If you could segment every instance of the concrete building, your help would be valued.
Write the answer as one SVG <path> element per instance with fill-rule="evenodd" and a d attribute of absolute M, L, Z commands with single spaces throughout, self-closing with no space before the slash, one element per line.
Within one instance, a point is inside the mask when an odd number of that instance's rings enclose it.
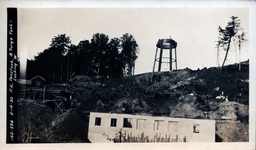
<path fill-rule="evenodd" d="M 101 113 L 95 113 L 91 112 L 90 115 L 88 138 L 92 143 L 118 142 L 215 142 L 215 120 L 197 119 L 174 118 L 166 117 L 157 117 L 137 115 L 123 114 Z"/>

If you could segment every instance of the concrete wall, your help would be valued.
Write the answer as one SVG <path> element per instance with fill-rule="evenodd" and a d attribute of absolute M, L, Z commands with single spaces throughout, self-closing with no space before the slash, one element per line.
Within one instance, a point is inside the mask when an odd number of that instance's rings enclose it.
<path fill-rule="evenodd" d="M 97 143 L 106 142 L 215 142 L 215 120 L 190 119 L 179 118 L 161 117 L 157 117 L 137 115 L 122 114 L 100 113 L 90 113 L 89 129 L 88 138 L 92 143 L 99 142 Z M 131 125 L 131 127 L 124 127 L 124 121 L 130 121 L 130 125 L 128 122 L 128 126 Z M 114 123 L 116 118 L 116 125 L 111 127 L 111 118 L 112 120 L 112 125 L 115 125 Z M 101 119 L 95 119 L 99 117 Z M 123 119 L 127 117 L 129 119 Z"/>

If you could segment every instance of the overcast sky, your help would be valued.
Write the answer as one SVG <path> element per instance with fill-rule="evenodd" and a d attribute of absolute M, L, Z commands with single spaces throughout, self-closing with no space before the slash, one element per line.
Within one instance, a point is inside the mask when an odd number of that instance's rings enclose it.
<path fill-rule="evenodd" d="M 249 31 L 249 10 L 245 8 L 241 9 L 237 8 L 174 8 L 145 8 L 141 9 L 137 8 L 87 8 L 83 9 L 73 8 L 41 8 L 43 9 L 20 8 L 18 11 L 18 33 L 19 49 L 21 61 L 25 60 L 26 58 L 31 59 L 36 55 L 49 47 L 52 38 L 60 34 L 65 34 L 70 37 L 72 44 L 76 45 L 82 40 L 91 40 L 94 33 L 103 33 L 109 36 L 109 39 L 116 37 L 121 37 L 125 32 L 133 35 L 139 46 L 138 58 L 136 61 L 135 74 L 148 72 L 152 72 L 157 40 L 159 39 L 172 37 L 178 44 L 177 49 L 178 69 L 182 69 L 187 67 L 193 69 L 216 66 L 217 60 L 217 50 L 215 41 L 218 39 L 218 26 L 225 27 L 231 16 L 237 16 L 241 21 L 241 26 L 247 35 Z M 228 57 L 227 64 L 232 64 L 238 62 L 236 55 L 236 49 L 238 55 L 238 47 L 232 46 Z M 242 46 L 241 61 L 249 59 L 248 41 Z M 221 51 L 219 63 L 221 64 L 225 53 Z M 163 66 L 162 69 L 167 70 L 169 66 Z"/>

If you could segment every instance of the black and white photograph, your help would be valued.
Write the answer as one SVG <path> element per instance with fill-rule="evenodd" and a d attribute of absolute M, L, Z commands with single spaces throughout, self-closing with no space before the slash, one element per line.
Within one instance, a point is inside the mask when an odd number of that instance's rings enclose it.
<path fill-rule="evenodd" d="M 6 96 L 4 106 L 6 122 L 3 126 L 6 130 L 3 143 L 16 146 L 23 145 L 27 148 L 37 145 L 49 146 L 57 144 L 65 144 L 64 149 L 76 144 L 80 148 L 93 145 L 100 149 L 106 148 L 102 144 L 106 145 L 108 149 L 128 147 L 138 149 L 155 149 L 160 146 L 168 149 L 174 146 L 181 149 L 187 148 L 196 149 L 197 143 L 202 148 L 213 149 L 217 148 L 230 149 L 247 148 L 252 150 L 255 145 L 255 104 L 251 90 L 255 88 L 254 69 L 251 65 L 255 64 L 256 56 L 251 44 L 255 38 L 255 31 L 250 25 L 256 25 L 251 13 L 255 11 L 255 3 L 248 1 L 240 5 L 230 2 L 227 7 L 220 6 L 217 2 L 204 3 L 204 7 L 187 3 L 180 5 L 169 3 L 157 7 L 147 2 L 150 7 L 132 7 L 128 5 L 101 7 L 94 5 L 90 7 L 82 6 L 48 7 L 5 7 L 5 39 L 8 46 L 3 49 L 7 67 L 5 80 Z M 215 3 L 216 7 L 207 6 Z M 38 150 L 44 147 L 36 146 Z"/>

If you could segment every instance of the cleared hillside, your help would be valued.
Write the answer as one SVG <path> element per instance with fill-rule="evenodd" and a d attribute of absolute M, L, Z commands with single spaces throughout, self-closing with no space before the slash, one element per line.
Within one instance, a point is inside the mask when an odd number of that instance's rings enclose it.
<path fill-rule="evenodd" d="M 63 114 L 59 115 L 46 105 L 39 104 L 38 101 L 30 102 L 26 100 L 19 101 L 18 117 L 19 125 L 19 140 L 21 141 L 24 130 L 32 131 L 40 140 L 34 142 L 88 142 L 86 135 L 88 126 L 88 112 L 101 112 L 134 113 L 187 118 L 207 118 L 216 120 L 216 141 L 230 142 L 245 141 L 249 140 L 248 134 L 249 96 L 249 62 L 242 62 L 242 70 L 238 71 L 238 64 L 230 65 L 223 68 L 205 68 L 201 70 L 192 70 L 188 68 L 169 72 L 147 73 L 121 79 L 99 78 L 92 78 L 84 76 L 76 76 L 69 81 L 66 86 L 60 88 L 67 89 L 72 95 L 72 99 L 76 103 L 71 107 L 67 107 L 67 111 Z M 54 85 L 48 88 L 55 89 Z M 70 126 L 75 125 L 75 127 Z"/>

